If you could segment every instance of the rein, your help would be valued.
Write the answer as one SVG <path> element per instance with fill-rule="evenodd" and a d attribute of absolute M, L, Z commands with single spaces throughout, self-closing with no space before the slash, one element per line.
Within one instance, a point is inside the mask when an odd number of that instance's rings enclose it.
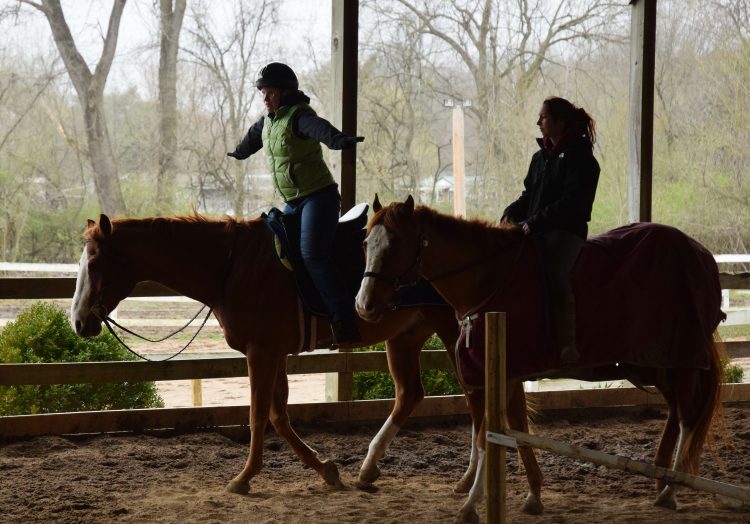
<path fill-rule="evenodd" d="M 420 242 L 415 261 L 400 276 L 394 277 L 389 277 L 377 272 L 367 271 L 363 273 L 363 278 L 373 278 L 378 280 L 382 280 L 392 285 L 396 291 L 417 285 L 419 278 L 419 267 L 421 264 L 422 250 L 429 245 L 429 241 L 423 234 L 420 238 Z M 506 251 L 498 250 L 488 255 L 484 256 L 465 265 L 431 278 L 423 278 L 426 282 L 430 283 L 454 276 L 469 270 L 475 267 L 490 261 Z M 404 278 L 414 271 L 416 276 L 407 280 Z"/>
<path fill-rule="evenodd" d="M 492 298 L 499 294 L 511 280 L 514 274 L 511 270 L 505 280 L 499 283 L 489 295 L 481 302 L 476 306 L 467 312 L 463 317 L 464 322 L 472 319 L 472 317 L 476 318 L 480 310 L 492 300 Z M 523 252 L 523 241 L 521 241 L 518 247 L 518 251 L 516 257 L 511 265 L 512 268 L 516 268 Z"/>
<path fill-rule="evenodd" d="M 484 257 L 482 257 L 468 264 L 453 270 L 447 272 L 432 278 L 424 279 L 428 282 L 433 282 L 447 278 L 457 275 L 482 264 L 488 262 L 505 251 L 498 250 Z"/>
<path fill-rule="evenodd" d="M 211 306 L 201 325 L 187 343 L 178 351 L 172 355 L 166 358 L 157 360 L 151 359 L 138 353 L 128 346 L 118 335 L 111 326 L 113 325 L 130 334 L 142 340 L 154 343 L 161 342 L 170 338 L 186 329 L 200 314 L 207 306 L 204 304 L 201 308 L 185 325 L 168 335 L 158 339 L 151 339 L 134 332 L 118 323 L 108 315 L 102 319 L 97 313 L 97 317 L 104 323 L 108 330 L 121 345 L 134 355 L 144 360 L 151 362 L 158 362 L 171 360 L 181 354 L 194 340 L 206 324 L 213 310 Z"/>
<path fill-rule="evenodd" d="M 151 339 L 134 332 L 118 323 L 108 315 L 106 314 L 106 310 L 99 302 L 91 308 L 91 312 L 106 326 L 108 330 L 117 341 L 132 354 L 143 360 L 151 362 L 159 362 L 168 361 L 176 357 L 186 350 L 205 326 L 213 310 L 210 306 L 208 311 L 200 326 L 187 343 L 178 351 L 172 355 L 166 358 L 157 360 L 151 359 L 138 353 L 128 346 L 118 335 L 111 326 L 113 325 L 130 334 L 142 340 L 154 343 L 162 342 L 181 332 L 189 326 L 201 313 L 208 306 L 204 303 L 200 310 L 183 326 L 170 334 L 158 339 Z M 232 270 L 234 260 L 233 257 L 237 237 L 236 226 L 233 230 L 233 238 L 231 243 L 228 257 L 229 263 L 227 274 Z M 104 309 L 105 315 L 99 315 L 99 308 Z"/>

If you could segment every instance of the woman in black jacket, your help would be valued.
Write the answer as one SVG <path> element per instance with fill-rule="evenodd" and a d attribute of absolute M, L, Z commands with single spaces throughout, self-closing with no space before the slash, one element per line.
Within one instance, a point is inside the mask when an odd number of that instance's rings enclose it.
<path fill-rule="evenodd" d="M 575 336 L 575 314 L 573 290 L 568 275 L 586 238 L 600 171 L 599 165 L 593 155 L 593 145 L 596 139 L 595 122 L 585 110 L 562 98 L 549 96 L 543 103 L 537 123 L 543 137 L 537 140 L 541 148 L 533 155 L 521 196 L 504 210 L 501 222 L 519 224 L 526 234 L 533 234 L 541 251 L 547 286 L 555 341 L 560 350 L 561 364 L 568 367 L 578 360 Z"/>

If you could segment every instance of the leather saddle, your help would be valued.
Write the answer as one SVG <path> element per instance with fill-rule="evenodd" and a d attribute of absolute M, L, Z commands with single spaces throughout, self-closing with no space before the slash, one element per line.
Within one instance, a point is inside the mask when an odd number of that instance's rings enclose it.
<path fill-rule="evenodd" d="M 275 248 L 282 264 L 294 273 L 296 285 L 306 313 L 316 316 L 328 317 L 328 313 L 312 280 L 304 266 L 299 249 L 300 229 L 300 220 L 297 214 L 285 214 L 276 208 L 272 208 L 269 212 L 261 215 L 262 222 L 273 232 Z M 365 259 L 362 246 L 366 233 L 368 203 L 359 203 L 353 207 L 339 219 L 334 245 L 334 260 L 348 294 L 353 299 L 360 287 L 365 267 Z M 427 281 L 419 279 L 415 285 L 399 290 L 389 307 L 393 309 L 424 306 L 447 306 L 447 304 Z"/>
<path fill-rule="evenodd" d="M 329 316 L 326 308 L 312 280 L 303 263 L 299 248 L 300 242 L 300 217 L 296 214 L 285 214 L 275 207 L 268 212 L 261 215 L 261 220 L 273 232 L 275 248 L 280 260 L 284 266 L 293 271 L 299 294 L 306 311 L 314 316 Z M 353 207 L 339 219 L 334 245 L 334 261 L 348 293 L 354 297 L 358 291 L 364 271 L 364 261 L 361 246 L 365 236 L 365 228 L 367 220 L 368 203 L 359 203 Z"/>

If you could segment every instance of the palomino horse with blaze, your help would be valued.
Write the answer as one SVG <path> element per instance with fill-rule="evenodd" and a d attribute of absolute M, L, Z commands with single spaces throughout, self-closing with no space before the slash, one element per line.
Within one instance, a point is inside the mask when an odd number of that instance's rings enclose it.
<path fill-rule="evenodd" d="M 212 307 L 229 346 L 246 355 L 250 382 L 250 445 L 248 458 L 243 470 L 226 486 L 229 491 L 242 494 L 249 492 L 251 479 L 261 471 L 264 433 L 269 419 L 278 434 L 284 438 L 303 463 L 315 470 L 329 485 L 342 487 L 337 466 L 330 460 L 323 461 L 293 430 L 287 412 L 288 388 L 286 356 L 300 351 L 303 339 L 301 310 L 293 275 L 282 266 L 274 250 L 271 233 L 260 220 L 210 220 L 199 216 L 185 217 L 110 220 L 103 214 L 98 224 L 90 220 L 85 235 L 86 243 L 81 258 L 71 316 L 76 333 L 85 337 L 98 335 L 102 321 L 141 281 L 154 281 Z M 424 396 L 420 376 L 419 353 L 425 341 L 435 332 L 449 349 L 454 346 L 459 331 L 452 308 L 443 305 L 406 308 L 385 312 L 377 324 L 361 323 L 362 346 L 385 340 L 389 368 L 395 383 L 396 399 L 391 414 L 370 445 L 359 474 L 359 484 L 369 485 L 380 475 L 377 463 L 407 418 Z M 467 392 L 468 403 L 480 422 L 483 412 L 481 393 Z M 466 492 L 474 479 L 477 461 L 473 459 L 456 490 Z M 527 464 L 531 486 L 541 485 L 537 464 Z M 525 405 L 522 387 L 516 390 L 518 417 L 525 419 Z M 362 251 L 358 243 L 354 248 L 362 268 L 364 263 Z M 322 326 L 319 340 L 330 336 L 330 327 Z"/>
<path fill-rule="evenodd" d="M 574 369 L 562 368 L 557 349 L 550 343 L 542 274 L 534 240 L 516 226 L 494 227 L 488 223 L 454 218 L 415 204 L 410 196 L 406 201 L 382 208 L 376 198 L 366 238 L 366 270 L 355 305 L 363 319 L 378 319 L 394 290 L 394 283 L 422 277 L 431 283 L 464 320 L 487 311 L 507 312 L 508 382 L 551 376 L 595 380 L 627 379 L 637 386 L 654 385 L 665 398 L 670 413 L 653 462 L 661 466 L 695 474 L 714 414 L 719 412 L 720 354 L 713 333 L 724 316 L 720 309 L 721 297 L 717 266 L 709 251 L 673 227 L 654 224 L 632 224 L 588 240 L 571 274 L 576 300 L 577 347 L 581 355 Z M 475 482 L 460 514 L 463 519 L 477 519 L 476 506 L 483 496 L 483 452 Z M 658 480 L 658 505 L 675 509 L 674 487 Z M 478 447 L 484 449 L 484 431 L 478 433 Z"/>

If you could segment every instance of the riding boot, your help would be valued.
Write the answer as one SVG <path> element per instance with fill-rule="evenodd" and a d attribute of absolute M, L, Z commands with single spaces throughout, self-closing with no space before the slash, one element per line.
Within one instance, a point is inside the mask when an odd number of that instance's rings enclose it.
<path fill-rule="evenodd" d="M 556 336 L 560 353 L 560 361 L 562 367 L 569 367 L 577 363 L 580 355 L 577 349 L 576 340 L 576 319 L 574 307 L 574 300 L 570 297 L 566 297 L 558 310 L 558 314 L 556 322 Z"/>
<path fill-rule="evenodd" d="M 575 334 L 575 315 L 571 313 L 562 313 L 563 319 L 562 318 L 561 334 L 559 338 L 560 342 L 560 359 L 562 367 L 568 367 L 574 365 L 578 360 L 580 355 L 577 349 Z"/>
<path fill-rule="evenodd" d="M 359 331 L 356 319 L 352 316 L 348 317 L 332 317 L 331 324 L 333 336 L 333 346 L 348 345 L 355 345 L 363 340 Z"/>

